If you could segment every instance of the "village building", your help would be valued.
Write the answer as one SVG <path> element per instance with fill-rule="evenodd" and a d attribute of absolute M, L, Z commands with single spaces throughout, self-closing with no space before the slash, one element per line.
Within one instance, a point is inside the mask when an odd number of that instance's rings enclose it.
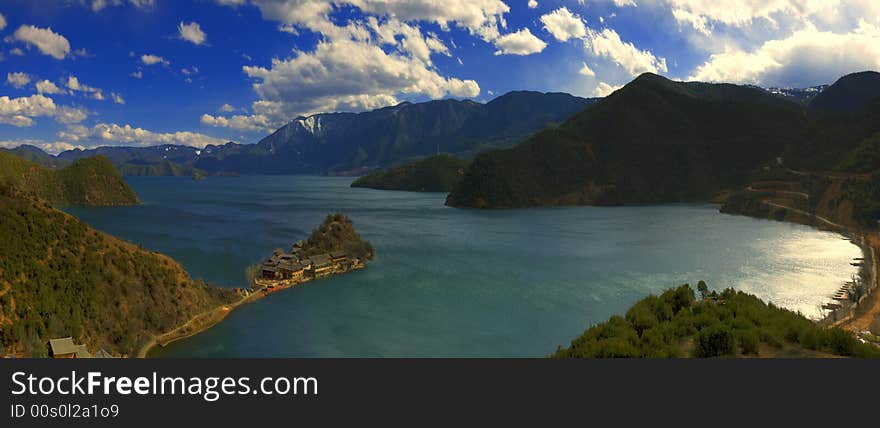
<path fill-rule="evenodd" d="M 65 337 L 67 338 L 51 339 L 49 341 L 49 353 L 51 358 L 61 359 L 84 358 L 92 358 L 85 345 L 76 345 L 71 337 Z"/>
<path fill-rule="evenodd" d="M 348 259 L 347 254 L 345 251 L 334 251 L 329 253 L 332 263 L 337 264 L 339 264 L 346 263 Z"/>
<path fill-rule="evenodd" d="M 305 271 L 305 267 L 297 261 L 291 261 L 287 262 L 280 262 L 278 265 L 278 271 L 282 280 L 298 280 L 302 279 Z"/>
<path fill-rule="evenodd" d="M 261 270 L 260 277 L 264 279 L 270 280 L 274 280 L 278 278 L 278 274 L 277 270 L 276 265 L 270 262 L 267 262 L 262 265 Z"/>
<path fill-rule="evenodd" d="M 318 254 L 320 255 L 313 256 L 309 258 L 313 267 L 312 268 L 313 272 L 316 277 L 319 277 L 327 275 L 332 272 L 333 266 L 330 256 L 327 254 Z"/>

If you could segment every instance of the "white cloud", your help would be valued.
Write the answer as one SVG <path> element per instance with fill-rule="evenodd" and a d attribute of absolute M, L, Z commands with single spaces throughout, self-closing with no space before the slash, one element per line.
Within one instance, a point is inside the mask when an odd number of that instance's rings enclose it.
<path fill-rule="evenodd" d="M 765 20 L 771 23 L 776 23 L 779 18 L 801 20 L 806 17 L 819 14 L 836 15 L 837 9 L 841 4 L 840 0 L 727 0 L 722 2 L 711 0 L 662 0 L 671 7 L 673 15 L 679 22 L 687 23 L 693 25 L 695 29 L 702 31 L 700 27 L 707 29 L 706 23 L 711 21 L 736 27 L 743 27 L 751 24 L 756 20 Z M 857 0 L 850 3 L 858 3 L 861 1 Z"/>
<path fill-rule="evenodd" d="M 98 88 L 87 85 L 80 82 L 76 76 L 72 75 L 68 77 L 66 84 L 67 88 L 72 92 L 70 93 L 78 92 L 82 92 L 87 96 L 94 99 L 99 100 L 104 100 L 103 90 Z"/>
<path fill-rule="evenodd" d="M 0 16 L 0 30 L 4 30 L 7 25 L 7 23 L 5 18 L 1 13 Z"/>
<path fill-rule="evenodd" d="M 143 76 L 143 74 L 141 70 L 137 70 L 137 71 L 130 73 L 130 77 L 136 78 L 137 79 L 141 79 Z"/>
<path fill-rule="evenodd" d="M 223 104 L 218 110 L 221 112 L 226 112 L 226 113 L 235 111 L 235 108 L 231 105 L 227 103 L 225 104 Z"/>
<path fill-rule="evenodd" d="M 203 124 L 215 127 L 222 127 L 245 131 L 250 131 L 255 132 L 257 131 L 270 132 L 278 127 L 271 124 L 271 120 L 268 116 L 262 115 L 236 115 L 228 118 L 220 116 L 214 116 L 207 114 L 203 114 L 200 119 Z"/>
<path fill-rule="evenodd" d="M 150 65 L 161 64 L 167 66 L 171 63 L 163 57 L 151 54 L 143 54 L 141 57 L 141 62 L 146 65 Z"/>
<path fill-rule="evenodd" d="M 23 56 L 24 55 L 24 51 L 20 48 L 16 47 L 12 49 L 11 48 L 10 53 L 13 55 L 19 56 Z"/>
<path fill-rule="evenodd" d="M 299 35 L 299 33 L 293 25 L 289 24 L 281 24 L 277 27 L 279 31 L 294 35 Z"/>
<path fill-rule="evenodd" d="M 635 0 L 614 0 L 614 4 L 618 7 L 625 7 L 629 6 L 633 7 L 637 6 L 637 4 Z"/>
<path fill-rule="evenodd" d="M 472 97 L 479 94 L 479 87 L 475 81 L 443 77 L 420 60 L 394 52 L 386 52 L 380 46 L 348 40 L 331 42 L 320 42 L 313 53 L 301 53 L 288 60 L 273 60 L 271 67 L 244 66 L 243 70 L 250 77 L 258 80 L 253 87 L 264 101 L 283 103 L 289 114 L 304 114 L 322 111 L 370 109 L 397 103 L 396 94 L 425 95 L 431 98 L 439 98 L 449 95 L 463 97 Z"/>
<path fill-rule="evenodd" d="M 573 38 L 582 38 L 587 34 L 587 30 L 583 20 L 581 17 L 570 12 L 567 7 L 562 7 L 544 15 L 540 19 L 543 24 L 545 29 L 553 35 L 559 41 L 564 42 Z"/>
<path fill-rule="evenodd" d="M 623 86 L 621 85 L 613 86 L 604 82 L 599 82 L 595 88 L 591 95 L 595 97 L 605 97 L 609 95 Z"/>
<path fill-rule="evenodd" d="M 585 63 L 584 62 L 582 66 L 579 70 L 579 74 L 590 77 L 595 77 L 596 75 L 594 71 Z"/>
<path fill-rule="evenodd" d="M 54 113 L 55 120 L 64 124 L 76 124 L 82 122 L 88 117 L 88 113 L 86 110 L 82 109 L 64 106 L 59 106 Z"/>
<path fill-rule="evenodd" d="M 436 34 L 421 29 L 421 23 L 436 23 L 444 32 L 454 26 L 488 42 L 495 42 L 506 25 L 503 17 L 510 9 L 502 0 L 335 0 L 214 0 L 218 4 L 232 6 L 252 5 L 259 9 L 264 19 L 278 22 L 280 31 L 296 34 L 306 30 L 319 35 L 319 42 L 313 50 L 307 52 L 295 50 L 290 58 L 277 58 L 269 65 L 251 65 L 243 68 L 246 74 L 256 80 L 253 86 L 260 99 L 252 104 L 252 114 L 227 117 L 208 114 L 202 117 L 204 123 L 215 126 L 243 129 L 274 128 L 288 121 L 291 117 L 325 111 L 360 111 L 399 103 L 401 98 L 422 96 L 437 99 L 445 96 L 474 97 L 480 93 L 477 82 L 444 75 L 435 67 L 432 59 L 434 55 L 453 56 L 447 41 L 454 48 L 454 40 L 447 38 L 446 42 Z M 543 42 L 527 32 L 500 40 L 507 50 L 499 47 L 499 52 L 522 53 L 543 49 Z M 364 17 L 354 19 L 339 12 L 349 7 L 359 9 Z M 531 46 L 514 46 L 518 36 L 521 41 L 531 42 Z"/>
<path fill-rule="evenodd" d="M 191 22 L 187 24 L 182 22 L 178 25 L 179 37 L 183 40 L 188 41 L 196 45 L 201 45 L 205 43 L 206 39 L 206 35 L 197 22 Z"/>
<path fill-rule="evenodd" d="M 785 38 L 767 41 L 752 51 L 734 50 L 714 54 L 703 64 L 696 69 L 690 79 L 706 81 L 717 81 L 759 84 L 767 86 L 809 86 L 833 82 L 842 75 L 857 71 L 880 69 L 880 26 L 862 21 L 854 31 L 847 33 L 838 33 L 817 30 L 814 25 L 798 31 Z"/>
<path fill-rule="evenodd" d="M 5 96 L 0 97 L 0 123 L 12 125 L 18 127 L 31 127 L 34 123 L 32 118 L 42 116 L 52 116 L 55 112 L 57 108 L 53 100 L 42 95 L 33 95 L 28 97 L 12 98 Z"/>
<path fill-rule="evenodd" d="M 91 8 L 93 12 L 98 12 L 104 9 L 109 6 L 119 6 L 123 4 L 123 0 L 92 0 L 91 4 Z M 141 8 L 146 8 L 151 7 L 155 4 L 155 0 L 128 0 L 128 4 L 129 3 L 136 7 Z"/>
<path fill-rule="evenodd" d="M 125 101 L 121 95 L 115 92 L 111 92 L 111 97 L 114 103 L 122 105 L 126 104 L 125 103 Z"/>
<path fill-rule="evenodd" d="M 527 6 L 529 7 L 527 8 L 533 9 L 537 8 L 539 6 L 537 1 L 535 0 L 528 0 Z"/>
<path fill-rule="evenodd" d="M 708 21 L 707 17 L 693 13 L 683 9 L 673 9 L 672 12 L 674 18 L 680 23 L 687 23 L 700 33 L 707 36 L 711 35 L 712 31 L 711 25 Z"/>
<path fill-rule="evenodd" d="M 30 46 L 34 46 L 42 53 L 59 60 L 64 59 L 70 52 L 70 44 L 65 37 L 52 31 L 51 28 L 40 28 L 28 25 L 23 25 L 15 31 L 12 37 L 16 40 L 23 42 Z"/>
<path fill-rule="evenodd" d="M 47 80 L 38 81 L 35 85 L 36 89 L 39 94 L 50 94 L 65 95 L 69 93 L 62 88 L 58 87 L 54 82 Z"/>
<path fill-rule="evenodd" d="M 665 58 L 659 58 L 649 51 L 639 49 L 629 42 L 624 42 L 615 30 L 608 28 L 598 32 L 589 28 L 585 42 L 587 50 L 597 56 L 609 58 L 622 67 L 632 76 L 646 72 L 663 73 L 668 71 Z"/>
<path fill-rule="evenodd" d="M 382 16 L 392 17 L 401 21 L 422 21 L 433 22 L 447 29 L 451 23 L 467 30 L 472 34 L 477 35 L 487 41 L 493 40 L 499 36 L 499 27 L 506 26 L 503 16 L 510 8 L 501 0 L 447 0 L 443 1 L 429 0 L 339 0 L 333 1 L 319 0 L 214 0 L 220 5 L 240 6 L 249 3 L 259 8 L 263 18 L 294 25 L 327 35 L 333 32 L 335 25 L 327 18 L 333 10 L 333 6 L 353 6 L 368 14 Z"/>
<path fill-rule="evenodd" d="M 7 73 L 6 85 L 7 84 L 19 89 L 30 83 L 31 79 L 30 76 L 22 72 Z"/>
<path fill-rule="evenodd" d="M 521 30 L 498 37 L 494 42 L 495 46 L 499 49 L 495 53 L 495 55 L 529 55 L 541 52 L 548 45 L 532 34 L 528 27 Z"/>
<path fill-rule="evenodd" d="M 93 146 L 111 144 L 141 146 L 147 146 L 167 144 L 174 144 L 198 147 L 203 147 L 209 144 L 223 144 L 227 141 L 202 134 L 184 131 L 180 132 L 162 133 L 155 132 L 141 128 L 133 127 L 128 124 L 124 125 L 100 123 L 90 128 L 83 126 L 71 126 L 66 130 L 58 133 L 59 138 L 70 142 L 83 143 L 92 143 L 85 145 Z"/>
<path fill-rule="evenodd" d="M 85 110 L 64 106 L 57 106 L 52 99 L 43 95 L 38 94 L 26 97 L 12 98 L 5 96 L 0 97 L 0 123 L 20 127 L 29 127 L 34 125 L 34 118 L 41 117 L 52 117 L 60 123 L 69 124 L 77 123 L 86 119 L 89 113 Z"/>

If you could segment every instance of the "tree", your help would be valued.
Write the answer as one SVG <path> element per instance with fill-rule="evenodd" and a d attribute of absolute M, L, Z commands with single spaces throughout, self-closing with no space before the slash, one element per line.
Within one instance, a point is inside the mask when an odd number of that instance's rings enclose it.
<path fill-rule="evenodd" d="M 706 283 L 702 280 L 700 280 L 697 285 L 697 289 L 701 296 L 703 300 L 707 299 L 709 295 L 709 291 Z"/>

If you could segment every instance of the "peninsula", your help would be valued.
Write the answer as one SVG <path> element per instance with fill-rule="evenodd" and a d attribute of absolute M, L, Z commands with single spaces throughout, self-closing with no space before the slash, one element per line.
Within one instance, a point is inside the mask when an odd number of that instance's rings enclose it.
<path fill-rule="evenodd" d="M 363 241 L 355 230 L 352 221 L 342 214 L 332 214 L 327 216 L 322 224 L 305 240 L 296 242 L 288 253 L 278 249 L 256 269 L 251 269 L 249 274 L 253 291 L 267 293 L 283 289 L 319 278 L 365 268 L 367 262 L 374 258 L 373 246 L 367 241 Z"/>
<path fill-rule="evenodd" d="M 246 289 L 238 288 L 230 292 L 238 297 L 199 313 L 172 329 L 155 336 L 140 348 L 136 356 L 142 358 L 148 356 L 151 349 L 156 346 L 165 346 L 171 343 L 197 334 L 208 329 L 224 319 L 231 311 L 240 306 L 260 299 L 272 293 L 320 278 L 365 268 L 367 263 L 374 258 L 374 249 L 370 243 L 361 239 L 349 218 L 341 214 L 332 214 L 327 216 L 321 225 L 314 230 L 307 239 L 296 242 L 289 253 L 277 248 L 270 257 L 260 264 L 249 268 L 247 273 L 250 280 L 250 288 Z"/>
<path fill-rule="evenodd" d="M 383 190 L 395 190 L 425 192 L 447 192 L 451 191 L 463 175 L 468 162 L 451 155 L 439 154 L 422 159 L 400 165 L 387 169 L 374 172 L 359 178 L 352 183 L 350 187 L 359 187 Z"/>

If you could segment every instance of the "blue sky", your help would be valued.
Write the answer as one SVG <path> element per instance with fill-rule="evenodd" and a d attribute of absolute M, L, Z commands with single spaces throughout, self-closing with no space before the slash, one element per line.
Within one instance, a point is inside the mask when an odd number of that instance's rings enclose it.
<path fill-rule="evenodd" d="M 643 72 L 654 72 L 679 80 L 723 81 L 771 86 L 807 86 L 830 83 L 845 73 L 880 68 L 880 2 L 873 0 L 733 0 L 722 2 L 703 0 L 335 0 L 4 0 L 0 8 L 0 147 L 30 143 L 54 153 L 74 146 L 178 144 L 200 146 L 228 141 L 252 143 L 299 115 L 330 111 L 360 111 L 398 103 L 453 97 L 486 101 L 511 90 L 563 91 L 582 96 L 604 96 Z"/>

